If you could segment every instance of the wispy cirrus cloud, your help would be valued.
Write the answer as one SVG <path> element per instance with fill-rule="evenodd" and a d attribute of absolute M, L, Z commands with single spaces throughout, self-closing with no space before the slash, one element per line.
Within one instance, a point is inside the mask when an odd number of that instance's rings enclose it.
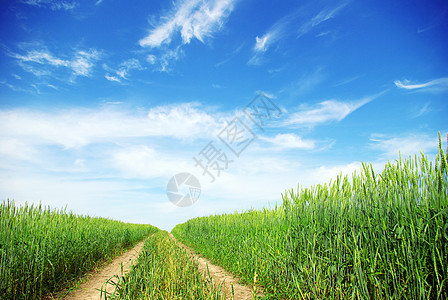
<path fill-rule="evenodd" d="M 95 65 L 97 60 L 99 60 L 100 56 L 101 56 L 100 52 L 94 49 L 91 49 L 86 51 L 77 51 L 74 57 L 70 60 L 69 67 L 73 70 L 73 75 L 78 76 L 83 76 L 87 77 L 90 76 L 92 70 Z"/>
<path fill-rule="evenodd" d="M 151 54 L 147 55 L 146 60 L 150 65 L 154 66 L 155 70 L 162 72 L 168 72 L 172 70 L 170 64 L 175 61 L 179 60 L 180 58 L 184 56 L 184 52 L 181 46 L 182 45 L 180 45 L 173 49 L 165 49 L 162 51 L 157 55 Z"/>
<path fill-rule="evenodd" d="M 314 90 L 325 81 L 328 76 L 328 72 L 321 66 L 317 66 L 313 69 L 303 73 L 298 79 L 283 87 L 282 91 L 287 92 L 293 97 L 296 97 Z"/>
<path fill-rule="evenodd" d="M 170 62 L 179 60 L 184 54 L 184 52 L 181 47 L 182 46 L 179 46 L 174 49 L 168 49 L 162 53 L 159 57 L 158 56 L 153 64 L 158 64 L 158 70 L 162 72 L 167 72 L 171 70 L 170 66 Z M 151 60 L 149 56 L 148 57 L 148 60 L 151 64 L 150 59 Z"/>
<path fill-rule="evenodd" d="M 177 60 L 181 57 L 182 51 L 181 47 L 190 43 L 192 39 L 196 39 L 204 43 L 207 38 L 211 38 L 217 32 L 222 29 L 228 17 L 232 11 L 237 0 L 179 0 L 174 3 L 173 9 L 166 15 L 160 18 L 160 22 L 150 30 L 149 34 L 139 41 L 139 45 L 146 48 L 161 50 L 161 54 L 156 56 L 152 53 L 151 60 L 156 62 L 160 65 L 159 71 L 169 71 L 168 65 L 173 61 Z"/>
<path fill-rule="evenodd" d="M 122 62 L 116 70 L 111 68 L 106 65 L 103 65 L 104 69 L 108 72 L 105 76 L 106 80 L 117 82 L 121 82 L 121 80 L 128 80 L 129 73 L 133 70 L 143 70 L 144 68 L 141 64 L 139 60 L 135 58 L 131 58 Z"/>
<path fill-rule="evenodd" d="M 402 80 L 404 81 L 398 80 L 394 81 L 394 84 L 399 88 L 407 90 L 416 90 L 424 92 L 435 92 L 435 93 L 447 91 L 448 89 L 448 77 L 442 77 L 444 78 L 440 78 L 421 83 L 412 82 L 408 80 Z"/>
<path fill-rule="evenodd" d="M 215 64 L 215 67 L 220 67 L 220 66 L 225 64 L 228 62 L 235 56 L 239 53 L 240 53 L 243 48 L 245 45 L 245 43 L 241 43 L 241 44 L 237 46 L 234 50 L 226 54 L 226 58 L 223 60 L 222 60 Z"/>
<path fill-rule="evenodd" d="M 254 51 L 257 52 L 266 52 L 271 44 L 278 40 L 280 37 L 281 31 L 278 29 L 274 29 L 266 33 L 261 37 L 256 36 L 256 42 L 254 47 Z"/>
<path fill-rule="evenodd" d="M 105 77 L 108 81 L 115 82 L 121 83 L 119 82 L 121 82 L 120 78 L 119 78 L 116 76 L 108 74 L 106 74 Z"/>
<path fill-rule="evenodd" d="M 96 63 L 101 58 L 101 53 L 97 50 L 93 49 L 85 50 L 77 50 L 71 57 L 65 58 L 58 57 L 54 55 L 49 51 L 41 48 L 42 49 L 37 49 L 27 50 L 25 54 L 21 54 L 9 51 L 7 54 L 16 59 L 21 67 L 26 71 L 32 73 L 37 77 L 48 76 L 61 77 L 56 75 L 57 71 L 62 68 L 70 74 L 70 80 L 74 80 L 77 76 L 89 77 Z"/>
<path fill-rule="evenodd" d="M 263 35 L 255 37 L 255 45 L 253 46 L 253 50 L 254 54 L 248 62 L 249 65 L 260 65 L 263 60 L 264 53 L 267 52 L 270 47 L 277 42 L 286 35 L 287 29 L 293 19 L 297 18 L 295 14 L 290 14 L 280 19 L 266 31 Z"/>
<path fill-rule="evenodd" d="M 293 32 L 292 26 L 297 23 L 301 15 L 296 11 L 280 19 L 266 31 L 263 35 L 255 37 L 255 44 L 253 47 L 253 55 L 248 62 L 249 65 L 261 65 L 264 59 L 264 55 L 272 46 L 288 36 Z M 303 23 L 298 30 L 298 38 L 310 31 L 315 27 L 322 23 L 335 17 L 349 2 L 345 2 L 336 7 L 328 7 L 320 11 L 319 13 L 309 20 Z M 323 36 L 331 33 L 328 31 L 320 34 L 319 36 Z"/>
<path fill-rule="evenodd" d="M 345 2 L 335 7 L 328 7 L 322 10 L 316 15 L 308 21 L 306 22 L 299 28 L 298 33 L 298 37 L 300 37 L 304 35 L 322 23 L 331 19 L 335 17 L 343 8 L 347 6 L 349 2 Z"/>
<path fill-rule="evenodd" d="M 184 1 L 177 1 L 173 10 L 166 16 L 162 18 L 163 22 L 151 30 L 149 34 L 138 42 L 142 47 L 149 47 L 153 48 L 162 46 L 164 44 L 170 44 L 174 34 L 180 33 L 183 44 L 188 44 L 193 37 L 204 43 L 204 39 L 213 35 L 213 33 L 221 29 L 227 18 L 233 9 L 236 0 L 186 0 Z"/>
<path fill-rule="evenodd" d="M 356 76 L 350 77 L 337 82 L 338 83 L 336 83 L 331 86 L 336 87 L 340 86 L 345 85 L 354 81 L 355 81 L 361 77 L 362 76 L 358 75 Z"/>
<path fill-rule="evenodd" d="M 55 11 L 60 10 L 64 10 L 66 11 L 74 9 L 78 4 L 76 1 L 54 0 L 26 0 L 22 2 L 25 3 L 29 5 L 40 7 L 45 7 Z"/>
<path fill-rule="evenodd" d="M 384 94 L 386 92 L 382 92 L 375 95 L 366 97 L 359 100 L 351 101 L 341 101 L 332 99 L 323 101 L 312 107 L 308 107 L 304 106 L 296 112 L 292 113 L 288 119 L 283 122 L 283 125 L 299 127 L 310 127 L 331 122 L 337 122 L 341 121 L 349 115 L 361 107 Z"/>
<path fill-rule="evenodd" d="M 424 115 L 432 111 L 431 107 L 430 102 L 426 102 L 423 106 L 415 108 L 415 113 L 414 111 L 413 117 L 419 117 Z"/>

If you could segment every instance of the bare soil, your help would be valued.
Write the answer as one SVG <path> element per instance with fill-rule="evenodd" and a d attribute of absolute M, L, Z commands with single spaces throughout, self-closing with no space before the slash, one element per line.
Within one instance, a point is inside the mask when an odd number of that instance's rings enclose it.
<path fill-rule="evenodd" d="M 197 254 L 194 250 L 179 242 L 176 239 L 172 234 L 170 234 L 171 238 L 177 241 L 180 246 L 184 248 L 191 253 L 194 259 L 198 261 L 198 267 L 200 272 L 204 274 L 207 278 L 209 273 L 215 283 L 222 284 L 226 291 L 227 299 L 242 300 L 249 300 L 253 299 L 253 291 L 250 287 L 240 284 L 238 279 L 221 267 L 213 264 L 207 259 Z M 258 297 L 262 298 L 262 292 L 260 288 L 256 286 L 256 293 Z M 233 296 L 232 293 L 232 285 L 233 287 Z"/>
<path fill-rule="evenodd" d="M 114 291 L 116 287 L 108 283 L 104 284 L 114 275 L 121 276 L 121 266 L 123 263 L 123 272 L 127 273 L 132 265 L 137 259 L 138 255 L 144 244 L 143 240 L 135 246 L 135 247 L 116 258 L 108 265 L 96 273 L 87 281 L 81 284 L 78 289 L 74 290 L 63 299 L 70 300 L 89 300 L 94 299 L 96 300 L 101 299 L 101 288 L 110 293 Z M 104 291 L 103 293 L 103 300 L 104 298 Z"/>

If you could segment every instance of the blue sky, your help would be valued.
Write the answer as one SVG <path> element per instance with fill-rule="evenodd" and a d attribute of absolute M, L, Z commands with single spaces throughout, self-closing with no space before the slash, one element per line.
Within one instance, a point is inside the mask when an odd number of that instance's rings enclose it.
<path fill-rule="evenodd" d="M 214 0 L 132 1 L 24 0 L 0 2 L 0 199 L 14 198 L 18 202 L 41 203 L 55 207 L 67 207 L 77 213 L 114 218 L 129 222 L 150 223 L 166 230 L 193 217 L 259 207 L 281 203 L 281 194 L 287 189 L 327 182 L 341 172 L 349 173 L 360 168 L 361 161 L 371 162 L 379 171 L 386 161 L 397 159 L 399 151 L 405 156 L 423 152 L 433 155 L 437 148 L 437 132 L 447 133 L 448 59 L 448 3 L 444 1 L 316 1 Z M 166 197 L 165 188 L 170 178 L 181 171 L 193 174 L 201 181 L 202 193 L 198 202 L 187 208 L 176 207 Z M 236 116 L 257 136 L 237 158 L 217 135 L 231 124 Z M 231 161 L 213 183 L 193 161 L 210 142 Z M 244 113 L 244 109 L 259 93 L 264 93 L 281 111 L 277 118 L 267 119 L 262 129 L 253 125 Z"/>

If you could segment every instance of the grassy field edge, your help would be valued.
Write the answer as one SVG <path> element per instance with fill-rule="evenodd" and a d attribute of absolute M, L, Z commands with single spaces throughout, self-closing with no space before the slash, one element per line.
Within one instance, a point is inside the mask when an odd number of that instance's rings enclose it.
<path fill-rule="evenodd" d="M 81 276 L 100 264 L 114 257 L 140 240 L 159 229 L 150 225 L 131 224 L 109 219 L 77 215 L 63 210 L 53 210 L 48 207 L 29 205 L 16 206 L 14 202 L 7 200 L 0 205 L 0 294 L 2 298 L 25 299 L 36 299 L 55 293 L 69 286 Z"/>
<path fill-rule="evenodd" d="M 370 164 L 364 164 L 360 174 L 355 173 L 351 176 L 340 176 L 327 184 L 287 191 L 283 194 L 283 205 L 274 208 L 196 218 L 176 226 L 172 231 L 177 239 L 242 279 L 245 283 L 251 283 L 255 277 L 263 287 L 267 296 L 276 299 L 344 299 L 348 298 L 365 299 L 433 299 L 448 298 L 448 209 L 447 158 L 440 144 L 436 162 L 431 162 L 423 155 L 388 163 L 380 174 L 376 174 Z"/>

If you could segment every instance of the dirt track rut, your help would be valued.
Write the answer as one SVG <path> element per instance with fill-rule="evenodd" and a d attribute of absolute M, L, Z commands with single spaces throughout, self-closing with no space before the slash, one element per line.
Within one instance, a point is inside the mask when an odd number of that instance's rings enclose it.
<path fill-rule="evenodd" d="M 100 291 L 104 283 L 113 276 L 116 275 L 121 276 L 121 265 L 123 262 L 123 269 L 124 273 L 128 272 L 131 266 L 137 259 L 138 255 L 144 244 L 144 240 L 138 244 L 134 248 L 126 252 L 120 256 L 116 258 L 109 264 L 95 274 L 85 282 L 80 285 L 79 288 L 73 291 L 64 298 L 68 300 L 96 300 L 101 299 L 100 296 L 101 295 Z M 116 288 L 112 285 L 108 284 L 104 287 L 108 293 L 113 292 Z"/>
<path fill-rule="evenodd" d="M 179 242 L 176 239 L 172 234 L 170 234 L 171 238 L 177 241 L 180 246 L 191 252 L 192 256 L 198 261 L 198 267 L 200 272 L 207 275 L 207 267 L 210 275 L 213 279 L 215 283 L 222 284 L 226 290 L 228 296 L 227 299 L 242 300 L 248 300 L 253 299 L 253 290 L 247 286 L 239 284 L 239 280 L 232 275 L 221 267 L 213 264 L 207 259 L 195 253 L 194 250 Z M 257 294 L 260 298 L 263 295 L 259 287 L 257 290 Z M 233 287 L 234 297 L 232 297 L 232 285 Z"/>
<path fill-rule="evenodd" d="M 115 287 L 110 284 L 103 286 L 112 276 L 116 275 L 121 276 L 121 266 L 122 262 L 124 274 L 128 272 L 131 266 L 137 259 L 138 255 L 144 244 L 144 241 L 138 244 L 132 249 L 126 252 L 122 255 L 116 258 L 108 265 L 93 275 L 77 289 L 68 294 L 64 299 L 71 300 L 96 300 L 100 299 L 100 291 L 102 287 L 109 293 L 114 291 Z M 177 241 L 174 236 L 170 234 L 171 238 L 177 242 L 182 247 L 189 251 L 194 258 L 198 261 L 198 268 L 201 273 L 210 275 L 215 283 L 222 284 L 225 289 L 228 296 L 227 299 L 242 300 L 246 300 L 253 299 L 253 293 L 252 289 L 246 286 L 239 284 L 237 279 L 231 274 L 226 271 L 221 267 L 213 264 L 207 259 L 202 257 L 197 254 L 190 248 Z M 259 289 L 256 294 L 261 297 L 261 292 Z M 232 285 L 233 287 L 233 298 L 232 295 Z"/>

